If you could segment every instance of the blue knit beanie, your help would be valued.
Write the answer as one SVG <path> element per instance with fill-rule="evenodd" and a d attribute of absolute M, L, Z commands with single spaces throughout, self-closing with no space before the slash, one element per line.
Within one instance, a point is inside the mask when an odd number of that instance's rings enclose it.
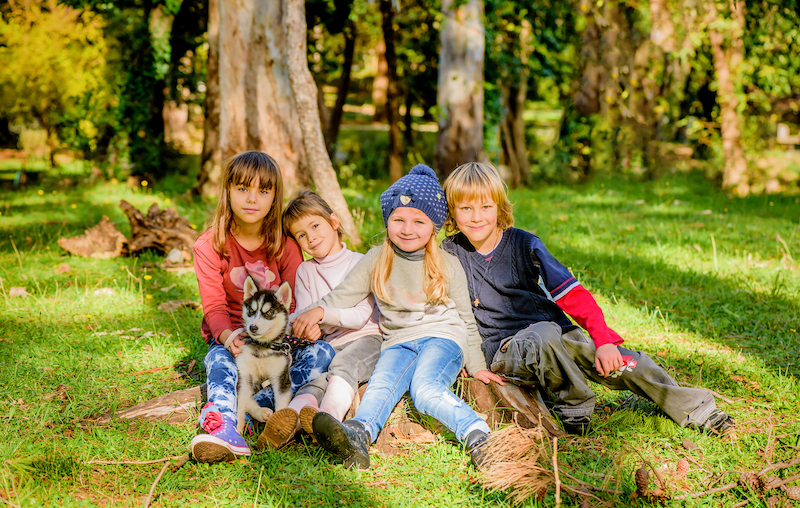
<path fill-rule="evenodd" d="M 441 229 L 446 219 L 448 210 L 443 189 L 439 184 L 437 175 L 431 168 L 423 164 L 419 164 L 411 169 L 408 174 L 399 179 L 380 195 L 381 207 L 385 226 L 390 215 L 396 208 L 403 206 L 417 208 L 426 214 L 432 221 L 436 230 Z"/>

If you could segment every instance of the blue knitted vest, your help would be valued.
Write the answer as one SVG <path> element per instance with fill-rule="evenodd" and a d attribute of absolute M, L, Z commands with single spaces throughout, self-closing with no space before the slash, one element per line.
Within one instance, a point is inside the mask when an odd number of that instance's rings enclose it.
<path fill-rule="evenodd" d="M 551 321 L 561 326 L 564 333 L 577 328 L 557 305 L 545 293 L 539 285 L 539 263 L 534 257 L 531 248 L 533 234 L 514 228 L 508 228 L 488 263 L 461 232 L 448 238 L 441 245 L 446 251 L 458 257 L 466 273 L 474 314 L 482 340 L 482 347 L 488 366 L 492 363 L 493 357 L 504 339 L 536 322 Z M 477 307 L 473 304 L 477 298 L 479 302 Z"/>

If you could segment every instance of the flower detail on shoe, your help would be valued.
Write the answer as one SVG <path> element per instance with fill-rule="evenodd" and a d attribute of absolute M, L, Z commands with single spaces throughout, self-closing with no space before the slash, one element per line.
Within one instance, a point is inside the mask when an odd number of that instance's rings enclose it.
<path fill-rule="evenodd" d="M 215 463 L 225 461 L 233 461 L 238 456 L 249 456 L 252 452 L 242 436 L 236 431 L 236 423 L 232 417 L 216 412 L 209 412 L 204 423 L 204 429 L 206 429 L 206 423 L 210 422 L 209 427 L 213 427 L 212 431 L 199 434 L 192 439 L 191 446 L 192 454 L 196 461 L 207 463 Z"/>
<path fill-rule="evenodd" d="M 209 433 L 213 433 L 220 427 L 224 424 L 223 420 L 223 416 L 220 412 L 216 411 L 209 411 L 205 416 L 202 426 L 205 431 Z"/>

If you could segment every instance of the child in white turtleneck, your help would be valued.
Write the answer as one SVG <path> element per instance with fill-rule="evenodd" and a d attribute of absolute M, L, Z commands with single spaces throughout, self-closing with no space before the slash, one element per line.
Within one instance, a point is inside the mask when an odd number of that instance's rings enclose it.
<path fill-rule="evenodd" d="M 309 340 L 324 340 L 334 347 L 336 353 L 327 373 L 299 389 L 288 407 L 270 416 L 258 443 L 263 446 L 267 443 L 278 449 L 290 442 L 301 426 L 309 435 L 313 433 L 311 422 L 317 411 L 321 410 L 342 420 L 351 405 L 359 385 L 368 380 L 379 357 L 383 339 L 378 324 L 379 312 L 371 295 L 351 309 L 316 308 L 316 321 L 295 322 L 296 317 L 335 288 L 361 259 L 364 255 L 349 250 L 342 240 L 343 230 L 336 215 L 321 197 L 310 191 L 303 191 L 289 203 L 283 215 L 284 232 L 290 234 L 312 259 L 302 262 L 296 272 L 295 289 L 296 313 L 291 315 L 294 335 Z"/>

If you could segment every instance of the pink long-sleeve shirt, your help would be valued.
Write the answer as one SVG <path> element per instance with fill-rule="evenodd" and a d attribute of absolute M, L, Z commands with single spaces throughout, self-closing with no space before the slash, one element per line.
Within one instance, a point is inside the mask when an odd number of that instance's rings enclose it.
<path fill-rule="evenodd" d="M 207 231 L 201 235 L 193 246 L 194 256 L 194 263 L 204 314 L 201 330 L 204 339 L 208 344 L 217 339 L 225 329 L 234 330 L 242 326 L 242 307 L 244 283 L 248 275 L 252 276 L 259 289 L 277 289 L 282 282 L 288 281 L 292 289 L 293 297 L 290 312 L 294 311 L 295 278 L 297 269 L 302 261 L 302 254 L 299 247 L 293 239 L 284 238 L 282 255 L 276 259 L 267 259 L 265 244 L 253 251 L 246 250 L 229 233 L 226 240 L 226 251 L 230 254 L 227 258 L 213 249 L 212 231 Z"/>
<path fill-rule="evenodd" d="M 353 267 L 363 258 L 363 254 L 352 252 L 342 243 L 342 250 L 324 258 L 314 258 L 303 262 L 297 270 L 296 283 L 296 308 L 300 311 L 290 316 L 290 321 L 302 312 L 309 310 L 309 306 L 329 293 L 344 280 Z M 336 347 L 367 335 L 381 335 L 378 323 L 380 314 L 372 296 L 370 295 L 354 307 L 346 309 L 323 307 L 324 317 L 319 324 L 325 341 Z"/>

